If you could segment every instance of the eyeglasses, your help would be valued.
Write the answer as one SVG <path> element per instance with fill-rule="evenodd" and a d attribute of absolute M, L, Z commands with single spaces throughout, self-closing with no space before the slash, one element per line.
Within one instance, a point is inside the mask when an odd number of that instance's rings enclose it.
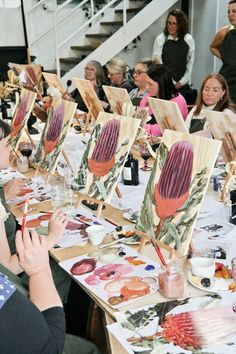
<path fill-rule="evenodd" d="M 83 69 L 86 71 L 95 71 L 95 69 L 94 68 L 86 67 Z"/>
<path fill-rule="evenodd" d="M 177 26 L 177 24 L 178 23 L 174 22 L 167 21 L 167 25 L 170 25 Z"/>
<path fill-rule="evenodd" d="M 146 71 L 136 70 L 134 71 L 133 72 L 133 76 L 136 75 L 138 76 L 142 74 L 142 73 L 146 73 Z"/>
<path fill-rule="evenodd" d="M 111 77 L 115 75 L 120 74 L 119 72 L 113 73 L 108 72 L 108 76 L 112 76 Z"/>

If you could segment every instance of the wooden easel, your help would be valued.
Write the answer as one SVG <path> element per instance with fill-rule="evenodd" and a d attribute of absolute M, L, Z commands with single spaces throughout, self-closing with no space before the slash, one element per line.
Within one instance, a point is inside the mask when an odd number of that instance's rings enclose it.
<path fill-rule="evenodd" d="M 89 94 L 90 93 L 87 93 L 86 98 L 86 104 L 88 109 L 88 113 L 86 113 L 86 118 L 84 130 L 83 135 L 85 135 L 88 130 L 88 126 L 90 122 L 90 121 L 94 120 L 95 122 L 97 118 L 99 113 L 96 108 L 96 107 L 93 102 Z"/>
<path fill-rule="evenodd" d="M 234 161 L 236 158 L 236 133 L 228 132 L 226 132 L 224 137 L 222 140 L 222 147 L 227 158 L 229 162 L 232 161 Z"/>

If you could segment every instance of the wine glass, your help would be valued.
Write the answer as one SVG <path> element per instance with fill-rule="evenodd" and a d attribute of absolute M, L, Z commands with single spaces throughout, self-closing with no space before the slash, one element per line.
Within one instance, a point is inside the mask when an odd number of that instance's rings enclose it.
<path fill-rule="evenodd" d="M 66 192 L 65 189 L 64 184 L 61 178 L 57 177 L 53 182 L 51 185 L 51 203 L 54 208 L 54 210 L 59 208 L 63 206 L 65 202 L 66 194 L 65 196 Z"/>
<path fill-rule="evenodd" d="M 27 157 L 28 158 L 30 157 L 32 153 L 33 147 L 31 142 L 21 142 L 19 145 L 19 150 L 23 156 Z"/>
<path fill-rule="evenodd" d="M 140 146 L 139 151 L 141 156 L 144 160 L 144 166 L 140 168 L 143 171 L 147 171 L 151 170 L 151 168 L 148 164 L 147 160 L 151 157 L 151 154 L 147 145 L 148 144 L 145 144 Z"/>

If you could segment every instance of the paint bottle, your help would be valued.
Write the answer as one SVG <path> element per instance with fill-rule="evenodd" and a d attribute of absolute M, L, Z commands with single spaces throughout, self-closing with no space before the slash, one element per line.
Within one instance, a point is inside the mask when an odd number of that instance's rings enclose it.
<path fill-rule="evenodd" d="M 161 295 L 167 298 L 179 298 L 183 296 L 184 288 L 184 278 L 182 270 L 180 266 L 177 262 L 173 261 L 172 262 L 168 264 L 168 265 L 164 271 L 158 274 L 159 288 L 160 286 L 159 291 Z"/>

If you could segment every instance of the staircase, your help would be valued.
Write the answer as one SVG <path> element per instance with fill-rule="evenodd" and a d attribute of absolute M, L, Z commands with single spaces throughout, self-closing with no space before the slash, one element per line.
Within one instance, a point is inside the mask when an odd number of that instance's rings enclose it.
<path fill-rule="evenodd" d="M 174 0 L 142 0 L 129 0 L 126 12 L 127 14 L 127 21 L 123 27 L 123 0 L 117 6 L 109 10 L 103 17 L 99 24 L 94 24 L 86 33 L 81 41 L 81 44 L 71 46 L 71 50 L 74 54 L 74 57 L 64 58 L 60 58 L 60 61 L 62 69 L 68 70 L 61 80 L 65 84 L 67 80 L 76 77 L 83 77 L 84 73 L 84 67 L 89 60 L 98 60 L 102 65 L 106 64 L 109 60 L 120 52 L 139 35 L 161 16 L 172 6 L 178 1 Z"/>
<path fill-rule="evenodd" d="M 107 63 L 110 59 L 118 54 L 148 28 L 172 6 L 179 1 L 175 0 L 68 0 L 40 0 L 36 3 L 32 0 L 33 8 L 28 1 L 25 3 L 28 7 L 26 10 L 27 28 L 29 39 L 29 45 L 31 54 L 36 55 L 38 62 L 44 66 L 44 70 L 52 69 L 54 65 L 56 56 L 56 65 L 57 71 L 62 77 L 62 83 L 65 84 L 68 79 L 84 76 L 84 67 L 89 60 L 97 60 L 103 65 Z M 39 26 L 35 27 L 38 18 L 46 18 L 46 26 Z"/>

